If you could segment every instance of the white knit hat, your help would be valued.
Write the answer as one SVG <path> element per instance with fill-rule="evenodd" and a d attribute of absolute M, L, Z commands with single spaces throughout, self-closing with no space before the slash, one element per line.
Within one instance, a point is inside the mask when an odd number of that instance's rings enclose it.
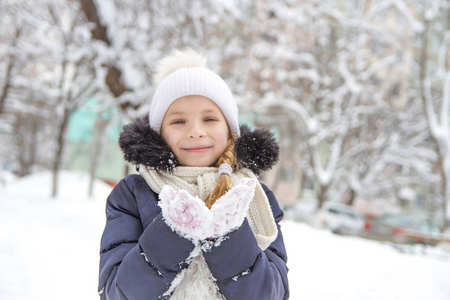
<path fill-rule="evenodd" d="M 222 78 L 205 66 L 206 61 L 203 57 L 191 50 L 182 51 L 176 50 L 170 55 L 163 59 L 164 63 L 162 68 L 159 68 L 157 77 L 163 78 L 156 90 L 150 107 L 149 120 L 150 128 L 160 133 L 162 122 L 165 115 L 171 104 L 180 97 L 192 95 L 198 95 L 203 96 L 213 101 L 221 110 L 228 123 L 233 138 L 238 138 L 240 134 L 238 118 L 238 110 L 237 105 L 228 86 Z M 171 73 L 166 76 L 165 73 Z M 171 72 L 173 68 L 175 71 Z"/>

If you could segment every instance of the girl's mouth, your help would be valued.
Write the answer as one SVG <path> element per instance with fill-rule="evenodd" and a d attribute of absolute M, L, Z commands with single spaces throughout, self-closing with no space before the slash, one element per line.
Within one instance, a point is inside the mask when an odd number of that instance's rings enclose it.
<path fill-rule="evenodd" d="M 212 147 L 210 146 L 197 146 L 199 147 L 194 147 L 184 148 L 182 149 L 188 152 L 196 153 L 199 152 L 204 152 L 210 149 Z"/>

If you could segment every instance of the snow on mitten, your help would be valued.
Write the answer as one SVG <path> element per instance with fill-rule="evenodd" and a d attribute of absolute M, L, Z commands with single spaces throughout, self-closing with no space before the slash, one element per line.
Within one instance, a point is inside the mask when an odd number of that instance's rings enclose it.
<path fill-rule="evenodd" d="M 244 178 L 237 182 L 235 186 L 229 190 L 226 194 L 219 198 L 211 208 L 211 212 L 213 217 L 214 232 L 212 236 L 214 238 L 223 236 L 241 226 L 245 218 L 251 201 L 254 195 L 256 184 L 256 179 Z"/>
<path fill-rule="evenodd" d="M 191 240 L 194 244 L 206 238 L 211 235 L 212 214 L 201 199 L 188 193 L 186 190 L 175 191 L 172 187 L 165 185 L 159 195 L 160 200 L 158 204 L 161 207 L 164 220 L 169 227 L 180 235 Z"/>

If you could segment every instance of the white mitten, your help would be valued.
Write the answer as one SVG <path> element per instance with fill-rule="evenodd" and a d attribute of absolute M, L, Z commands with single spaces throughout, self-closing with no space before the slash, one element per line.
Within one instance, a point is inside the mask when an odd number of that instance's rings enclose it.
<path fill-rule="evenodd" d="M 163 217 L 168 226 L 182 236 L 191 240 L 194 244 L 210 236 L 212 229 L 212 215 L 210 211 L 202 200 L 196 196 L 192 196 L 185 190 L 175 191 L 171 186 L 165 185 L 159 195 L 160 200 L 158 205 L 161 206 Z"/>
<path fill-rule="evenodd" d="M 244 178 L 237 182 L 235 186 L 223 196 L 219 198 L 211 208 L 211 212 L 213 217 L 213 227 L 214 231 L 211 237 L 221 237 L 235 229 L 239 228 L 242 224 L 247 213 L 251 201 L 254 195 L 256 184 L 256 179 Z"/>

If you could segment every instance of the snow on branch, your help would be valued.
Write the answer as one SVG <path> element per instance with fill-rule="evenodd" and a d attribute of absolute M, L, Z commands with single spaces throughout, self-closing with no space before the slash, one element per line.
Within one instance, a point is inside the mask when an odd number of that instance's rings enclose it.
<path fill-rule="evenodd" d="M 312 118 L 310 116 L 307 111 L 302 104 L 297 101 L 291 99 L 287 99 L 280 101 L 274 98 L 270 98 L 266 97 L 261 104 L 265 107 L 269 107 L 273 106 L 285 108 L 288 111 L 290 111 L 298 116 L 304 125 L 305 125 L 309 132 L 316 133 L 318 125 L 316 121 Z"/>
<path fill-rule="evenodd" d="M 399 12 L 403 14 L 411 26 L 414 31 L 419 33 L 423 31 L 425 29 L 424 28 L 421 22 L 420 22 L 415 18 L 410 10 L 404 2 L 403 0 L 392 0 L 393 4 L 398 8 Z"/>
<path fill-rule="evenodd" d="M 438 120 L 436 111 L 433 105 L 433 101 L 432 100 L 433 98 L 431 90 L 431 82 L 430 78 L 425 78 L 424 81 L 424 86 L 425 90 L 424 92 L 425 98 L 424 100 L 426 108 L 425 112 L 426 112 L 429 122 L 429 128 L 431 133 L 436 139 L 441 140 L 444 136 L 444 132 L 441 125 L 440 125 Z"/>

